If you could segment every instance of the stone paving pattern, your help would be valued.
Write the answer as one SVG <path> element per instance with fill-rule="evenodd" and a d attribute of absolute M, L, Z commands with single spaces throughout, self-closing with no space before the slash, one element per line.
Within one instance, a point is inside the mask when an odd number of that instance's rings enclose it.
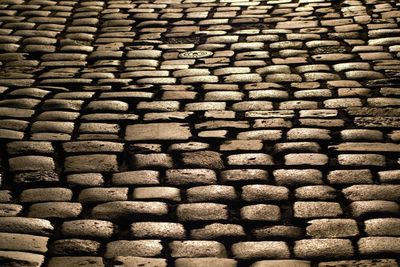
<path fill-rule="evenodd" d="M 398 266 L 400 254 L 400 108 L 400 0 L 114 0 L 0 0 L 0 266 L 99 267 L 108 266 L 123 267 L 223 267 Z"/>

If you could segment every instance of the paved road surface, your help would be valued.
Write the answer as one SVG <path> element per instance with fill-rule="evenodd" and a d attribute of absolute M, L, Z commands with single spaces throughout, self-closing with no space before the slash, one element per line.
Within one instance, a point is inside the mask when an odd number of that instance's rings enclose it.
<path fill-rule="evenodd" d="M 60 267 L 144 266 L 217 267 L 398 266 L 400 254 L 400 159 L 400 26 L 400 0 L 103 0 L 0 0 L 0 266 L 27 267 L 43 266 Z"/>

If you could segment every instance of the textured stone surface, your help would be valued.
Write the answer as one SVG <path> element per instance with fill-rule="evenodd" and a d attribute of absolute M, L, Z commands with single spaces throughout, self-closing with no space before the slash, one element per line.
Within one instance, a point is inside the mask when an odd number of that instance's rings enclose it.
<path fill-rule="evenodd" d="M 31 253 L 27 252 L 11 251 L 0 251 L 0 257 L 5 266 L 9 265 L 10 266 L 24 266 L 41 267 L 44 262 L 44 256 L 39 254 Z"/>
<path fill-rule="evenodd" d="M 320 257 L 337 258 L 345 258 L 353 256 L 353 248 L 350 240 L 342 239 L 311 239 L 309 240 L 300 240 L 295 242 L 294 252 L 297 257 L 302 258 L 316 258 Z"/>
<path fill-rule="evenodd" d="M 75 266 L 96 267 L 103 267 L 104 265 L 103 259 L 100 257 L 91 257 L 79 256 L 77 257 L 54 257 L 49 261 L 48 266 L 56 267 L 57 266 L 62 266 L 71 267 Z"/>
<path fill-rule="evenodd" d="M 126 132 L 126 140 L 132 141 L 149 140 L 187 140 L 191 135 L 189 128 L 186 124 L 174 123 L 150 123 L 152 124 L 132 125 L 128 126 Z"/>
<path fill-rule="evenodd" d="M 174 258 L 178 258 L 187 257 L 191 258 L 202 257 L 211 257 L 222 258 L 226 257 L 226 251 L 224 245 L 218 242 L 214 241 L 174 241 L 169 244 L 171 251 L 171 256 Z"/>
<path fill-rule="evenodd" d="M 240 259 L 268 258 L 288 258 L 290 255 L 287 244 L 285 242 L 271 241 L 260 241 L 258 242 L 246 242 L 236 243 L 232 245 L 232 251 L 235 258 Z"/>
<path fill-rule="evenodd" d="M 4 250 L 8 250 L 23 251 L 32 252 L 43 253 L 47 251 L 47 245 L 48 239 L 47 237 L 43 237 L 31 235 L 24 234 L 8 233 L 0 233 L 1 240 L 0 245 L 0 249 Z"/>
<path fill-rule="evenodd" d="M 118 256 L 132 256 L 153 257 L 158 255 L 161 253 L 162 247 L 159 240 L 137 240 L 133 241 L 125 240 L 119 240 L 117 241 L 113 241 L 107 244 L 105 255 L 104 254 L 105 258 L 114 258 Z"/>
<path fill-rule="evenodd" d="M 209 266 L 222 267 L 234 267 L 238 266 L 236 261 L 232 259 L 228 259 L 209 257 L 203 257 L 201 258 L 179 258 L 175 260 L 175 266 L 180 267 L 205 267 Z"/>
<path fill-rule="evenodd" d="M 114 266 L 119 266 L 124 267 L 133 266 L 154 267 L 166 267 L 167 263 L 165 259 L 155 258 L 149 258 L 130 256 L 119 256 L 115 258 L 114 262 Z"/>
<path fill-rule="evenodd" d="M 0 235 L 0 266 L 10 267 L 117 266 L 165 267 L 362 266 L 399 266 L 400 170 L 400 28 L 400 6 L 397 0 L 266 0 L 124 0 L 102 1 L 0 0 Z"/>
<path fill-rule="evenodd" d="M 117 156 L 111 155 L 94 154 L 96 155 L 73 156 L 67 157 L 65 161 L 65 171 L 68 172 L 78 173 L 83 172 L 113 172 L 118 170 L 118 165 L 116 157 Z"/>
<path fill-rule="evenodd" d="M 251 265 L 251 267 L 271 267 L 275 266 L 290 267 L 296 267 L 294 266 L 303 267 L 307 267 L 311 266 L 310 261 L 294 260 L 265 260 L 261 261 L 258 261 Z"/>

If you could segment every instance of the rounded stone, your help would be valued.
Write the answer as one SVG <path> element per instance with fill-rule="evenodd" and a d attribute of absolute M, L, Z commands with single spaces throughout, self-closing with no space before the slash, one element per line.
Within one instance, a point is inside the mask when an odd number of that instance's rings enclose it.
<path fill-rule="evenodd" d="M 194 59 L 198 58 L 202 58 L 209 57 L 213 55 L 213 52 L 209 51 L 204 51 L 198 50 L 200 51 L 190 51 L 184 52 L 179 54 L 179 58 Z"/>

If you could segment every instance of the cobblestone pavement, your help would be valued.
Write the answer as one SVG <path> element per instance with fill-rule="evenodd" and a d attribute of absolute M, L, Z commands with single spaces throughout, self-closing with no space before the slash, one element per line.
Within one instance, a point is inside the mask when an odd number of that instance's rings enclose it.
<path fill-rule="evenodd" d="M 398 266 L 400 254 L 400 108 L 400 0 L 103 0 L 0 0 L 0 266 L 99 267 L 105 266 L 126 267 L 221 267 Z"/>

